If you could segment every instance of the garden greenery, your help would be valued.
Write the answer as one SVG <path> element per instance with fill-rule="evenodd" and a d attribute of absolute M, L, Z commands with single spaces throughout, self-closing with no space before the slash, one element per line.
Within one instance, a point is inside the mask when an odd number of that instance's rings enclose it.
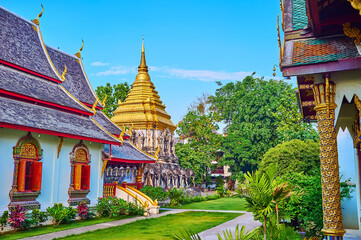
<path fill-rule="evenodd" d="M 139 190 L 148 196 L 153 200 L 163 201 L 167 199 L 168 197 L 168 193 L 161 188 L 163 187 L 159 187 L 145 186 Z"/>

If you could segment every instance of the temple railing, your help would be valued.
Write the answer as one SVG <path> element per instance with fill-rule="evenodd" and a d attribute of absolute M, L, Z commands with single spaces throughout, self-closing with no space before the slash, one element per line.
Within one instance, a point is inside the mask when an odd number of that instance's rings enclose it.
<path fill-rule="evenodd" d="M 107 183 L 103 185 L 103 197 L 106 197 L 110 196 L 115 197 L 115 195 L 117 183 Z"/>

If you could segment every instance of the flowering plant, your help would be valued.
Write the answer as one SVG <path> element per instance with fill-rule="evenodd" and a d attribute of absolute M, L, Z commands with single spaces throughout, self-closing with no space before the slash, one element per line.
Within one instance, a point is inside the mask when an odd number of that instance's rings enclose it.
<path fill-rule="evenodd" d="M 82 218 L 80 219 L 84 219 L 88 218 L 88 213 L 89 209 L 86 203 L 87 202 L 82 201 L 84 202 L 79 203 L 77 207 L 77 211 L 78 215 Z"/>
<path fill-rule="evenodd" d="M 15 207 L 11 207 L 10 209 L 10 213 L 8 221 L 11 228 L 15 229 L 19 229 L 22 228 L 22 224 L 26 219 L 25 215 L 27 210 L 25 208 L 20 205 L 16 205 Z"/>

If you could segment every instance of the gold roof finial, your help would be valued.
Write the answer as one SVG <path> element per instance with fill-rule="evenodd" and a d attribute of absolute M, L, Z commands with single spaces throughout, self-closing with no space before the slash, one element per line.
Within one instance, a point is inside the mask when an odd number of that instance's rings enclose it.
<path fill-rule="evenodd" d="M 107 95 L 106 94 L 102 102 L 102 104 L 105 108 L 105 104 L 107 99 Z"/>
<path fill-rule="evenodd" d="M 36 19 L 31 20 L 33 23 L 39 26 L 39 18 L 42 16 L 44 9 L 43 5 L 41 3 L 42 10 L 38 15 Z"/>
<path fill-rule="evenodd" d="M 75 54 L 75 56 L 77 56 L 80 60 L 81 58 L 81 51 L 82 51 L 84 46 L 84 42 L 82 38 L 82 45 L 78 52 L 78 53 Z"/>
<path fill-rule="evenodd" d="M 148 68 L 146 64 L 145 54 L 144 45 L 144 36 L 142 39 L 142 46 L 141 59 L 140 64 L 138 68 L 138 72 L 148 72 Z"/>
<path fill-rule="evenodd" d="M 65 80 L 65 76 L 67 72 L 67 67 L 65 64 L 64 67 L 65 67 L 63 72 L 61 76 L 61 78 L 63 81 L 64 82 Z"/>

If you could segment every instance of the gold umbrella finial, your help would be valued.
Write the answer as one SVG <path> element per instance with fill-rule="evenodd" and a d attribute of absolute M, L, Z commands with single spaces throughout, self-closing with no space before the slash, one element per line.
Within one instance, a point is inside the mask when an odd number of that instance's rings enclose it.
<path fill-rule="evenodd" d="M 146 64 L 145 54 L 144 45 L 144 36 L 142 39 L 142 46 L 141 59 L 140 64 L 138 68 L 138 72 L 148 72 L 148 68 Z"/>

